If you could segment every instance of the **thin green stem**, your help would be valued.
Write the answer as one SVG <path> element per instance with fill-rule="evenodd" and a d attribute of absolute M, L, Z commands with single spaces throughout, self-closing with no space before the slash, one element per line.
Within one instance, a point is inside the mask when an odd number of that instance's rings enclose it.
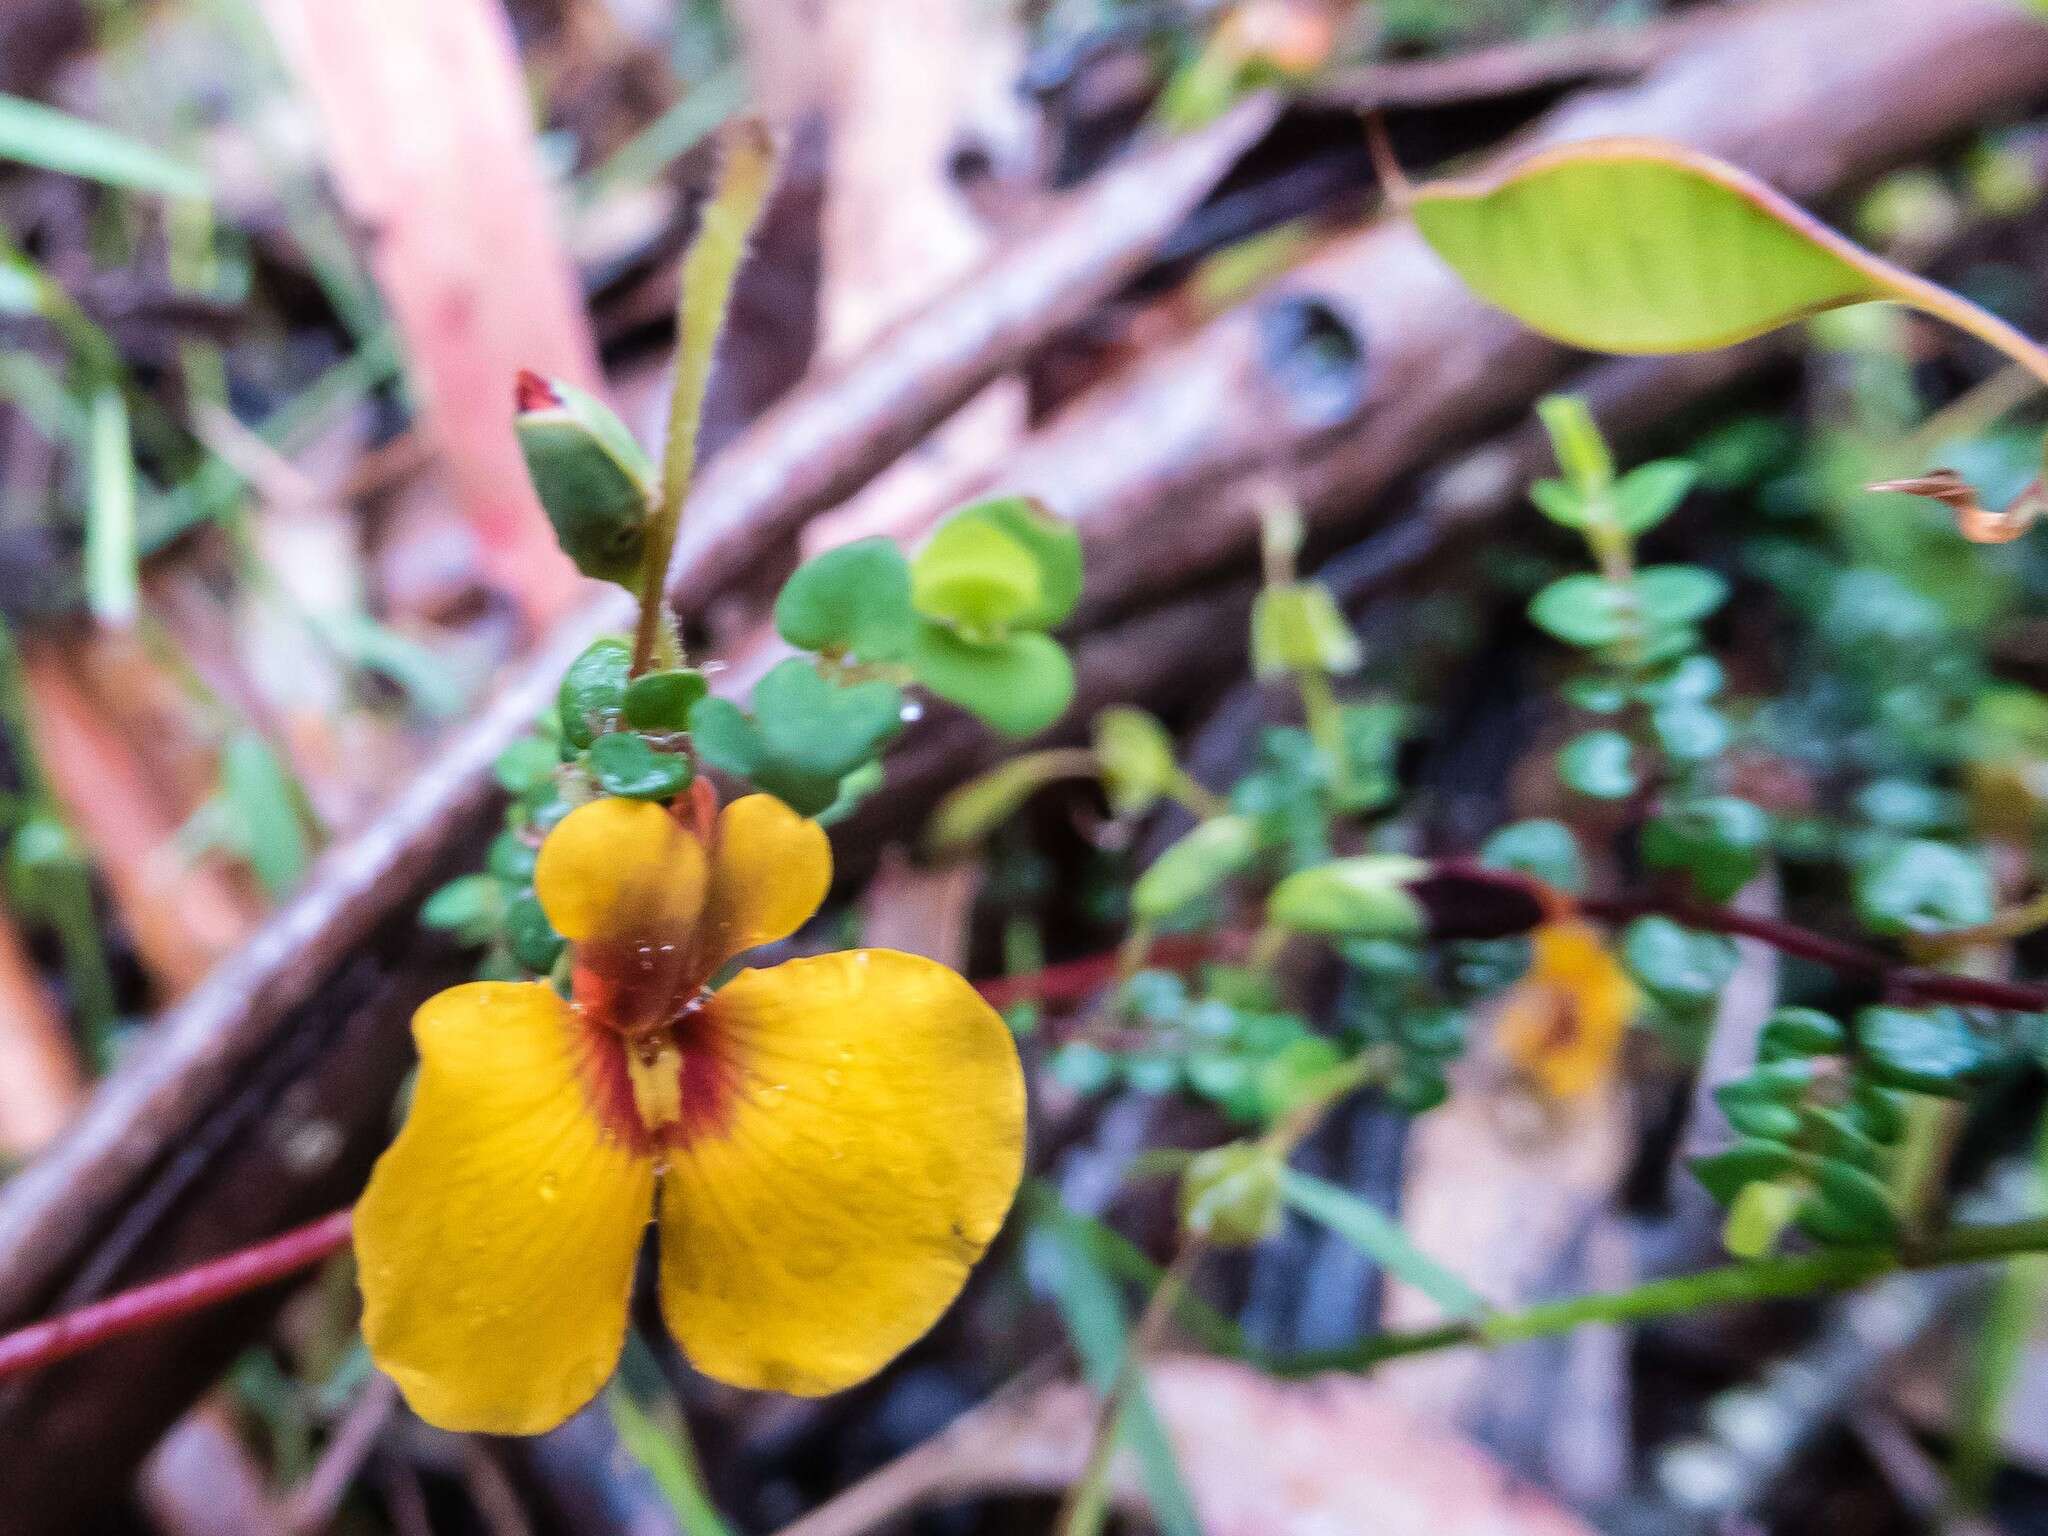
<path fill-rule="evenodd" d="M 1138 1322 L 1130 1334 L 1116 1375 L 1099 1408 L 1087 1458 L 1081 1476 L 1070 1489 L 1054 1529 L 1061 1536 L 1099 1536 L 1108 1508 L 1108 1479 L 1126 1406 L 1141 1377 L 1144 1357 L 1154 1350 L 1169 1318 L 1177 1311 L 1191 1275 L 1206 1249 L 1199 1239 L 1188 1238 L 1155 1287 Z"/>
<path fill-rule="evenodd" d="M 1610 1292 L 1593 1293 L 1436 1328 L 1382 1334 L 1345 1348 L 1280 1357 L 1266 1363 L 1281 1374 L 1296 1375 L 1328 1370 L 1360 1370 L 1400 1357 L 1467 1345 L 1487 1347 L 1560 1334 L 1594 1323 L 1636 1323 L 1713 1307 L 1814 1295 L 1850 1288 L 1895 1271 L 1927 1269 L 2000 1260 L 2048 1251 L 2048 1216 L 2006 1223 L 1956 1228 L 1928 1242 L 1892 1250 L 1846 1248 L 1725 1266 Z"/>
<path fill-rule="evenodd" d="M 662 470 L 661 497 L 649 525 L 641 578 L 641 607 L 635 640 L 632 671 L 642 673 L 654 663 L 664 628 L 666 578 L 696 466 L 699 431 L 718 340 L 724 326 L 734 283 L 750 236 L 775 181 L 777 162 L 775 142 L 763 123 L 750 119 L 733 123 L 723 135 L 719 180 L 682 262 L 677 314 L 678 344 Z"/>
<path fill-rule="evenodd" d="M 1318 751 L 1328 762 L 1332 787 L 1339 803 L 1349 803 L 1351 786 L 1349 755 L 1344 739 L 1343 716 L 1328 675 L 1322 672 L 1303 669 L 1295 673 L 1307 731 Z"/>

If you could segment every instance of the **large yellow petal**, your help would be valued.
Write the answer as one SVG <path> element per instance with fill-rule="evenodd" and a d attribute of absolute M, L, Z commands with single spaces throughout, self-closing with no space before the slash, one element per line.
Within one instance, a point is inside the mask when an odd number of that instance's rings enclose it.
<path fill-rule="evenodd" d="M 699 964 L 706 976 L 743 951 L 787 937 L 814 914 L 830 887 L 832 865 L 829 839 L 816 822 L 797 813 L 773 795 L 753 794 L 734 801 L 721 810 L 704 914 Z"/>
<path fill-rule="evenodd" d="M 704 903 L 707 875 L 704 847 L 661 804 L 608 796 L 576 808 L 543 841 L 535 871 L 535 892 L 555 929 L 571 942 L 640 945 L 687 940 L 694 931 Z"/>
<path fill-rule="evenodd" d="M 740 1078 L 722 1133 L 692 1137 L 662 1177 L 660 1201 L 661 1300 L 669 1326 L 697 1368 L 728 1383 L 806 1396 L 840 1390 L 877 1371 L 936 1322 L 1002 1224 L 1022 1173 L 1025 1113 L 1023 1077 L 1008 1028 L 963 979 L 933 961 L 892 951 L 861 949 L 742 972 L 712 1000 L 710 1025 L 731 1040 Z"/>
<path fill-rule="evenodd" d="M 621 1350 L 635 1261 L 653 1205 L 653 1167 L 605 1132 L 589 1103 L 582 1078 L 592 1040 L 569 1007 L 544 983 L 476 983 L 447 990 L 422 1005 L 413 1022 L 422 1063 L 407 1123 L 377 1165 L 356 1211 L 354 1238 L 364 1303 L 363 1331 L 372 1356 L 422 1418 L 444 1429 L 505 1434 L 537 1433 L 556 1425 L 591 1398 L 611 1374 Z"/>

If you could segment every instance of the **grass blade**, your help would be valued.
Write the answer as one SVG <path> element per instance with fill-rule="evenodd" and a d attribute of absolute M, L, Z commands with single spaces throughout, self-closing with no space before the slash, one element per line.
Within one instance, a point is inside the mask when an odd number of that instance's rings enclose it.
<path fill-rule="evenodd" d="M 1084 1376 L 1098 1392 L 1108 1392 L 1116 1381 L 1129 1345 L 1129 1319 L 1116 1285 L 1065 1212 L 1048 1196 L 1040 1200 L 1025 1252 L 1031 1273 L 1046 1286 L 1081 1360 Z M 1117 1431 L 1138 1458 L 1154 1517 L 1167 1536 L 1200 1536 L 1201 1526 L 1169 1440 L 1141 1376 L 1134 1379 Z"/>
<path fill-rule="evenodd" d="M 198 169 L 111 129 L 20 97 L 0 93 L 0 158 L 129 190 L 185 199 L 204 199 L 210 190 L 206 176 Z"/>
<path fill-rule="evenodd" d="M 89 608 L 100 623 L 112 627 L 127 627 L 133 623 L 138 608 L 139 574 L 136 504 L 136 477 L 128 412 L 119 388 L 107 387 L 94 396 L 90 416 L 85 576 Z"/>
<path fill-rule="evenodd" d="M 1378 1209 L 1342 1187 L 1290 1168 L 1282 1174 L 1282 1191 L 1290 1207 L 1322 1225 L 1381 1265 L 1384 1270 L 1429 1297 L 1453 1320 L 1471 1319 L 1488 1311 L 1486 1302 L 1461 1278 L 1416 1248 L 1400 1225 Z"/>

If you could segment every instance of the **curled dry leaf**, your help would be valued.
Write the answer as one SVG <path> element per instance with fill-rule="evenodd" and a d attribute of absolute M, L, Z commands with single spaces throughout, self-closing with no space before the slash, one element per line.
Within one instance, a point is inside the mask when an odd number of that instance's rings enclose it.
<path fill-rule="evenodd" d="M 2029 482 L 2005 509 L 1996 511 L 1983 507 L 1974 489 L 1955 470 L 1939 468 L 1917 477 L 1881 482 L 1868 487 L 1871 491 L 1904 493 L 1940 501 L 1955 513 L 1958 529 L 1965 538 L 1979 544 L 2000 544 L 2018 539 L 2048 508 L 2048 491 L 2039 477 Z"/>

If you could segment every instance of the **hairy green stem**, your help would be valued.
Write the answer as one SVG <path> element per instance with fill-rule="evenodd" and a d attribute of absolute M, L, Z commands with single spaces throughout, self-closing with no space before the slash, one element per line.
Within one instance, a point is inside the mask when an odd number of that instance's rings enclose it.
<path fill-rule="evenodd" d="M 677 314 L 677 352 L 663 462 L 660 498 L 649 525 L 641 576 L 641 604 L 633 655 L 633 673 L 643 673 L 653 664 L 663 632 L 667 573 L 696 466 L 699 430 L 718 340 L 724 326 L 734 282 L 750 236 L 776 179 L 776 143 L 763 123 L 750 119 L 733 123 L 722 136 L 719 180 L 682 262 Z"/>

